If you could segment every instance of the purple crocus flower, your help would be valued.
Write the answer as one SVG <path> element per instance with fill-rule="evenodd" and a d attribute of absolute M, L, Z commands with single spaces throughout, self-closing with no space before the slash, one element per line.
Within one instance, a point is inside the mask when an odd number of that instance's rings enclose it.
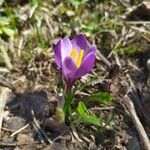
<path fill-rule="evenodd" d="M 92 67 L 93 68 L 96 56 L 96 46 L 89 43 L 86 38 L 83 34 L 78 34 L 80 35 L 77 35 L 71 40 L 66 36 L 62 39 L 59 40 L 55 47 L 55 52 L 54 50 L 55 56 L 55 60 L 59 68 L 61 68 L 63 74 L 65 78 L 67 85 L 67 89 L 71 89 L 72 85 L 76 79 L 77 79 L 91 71 Z"/>

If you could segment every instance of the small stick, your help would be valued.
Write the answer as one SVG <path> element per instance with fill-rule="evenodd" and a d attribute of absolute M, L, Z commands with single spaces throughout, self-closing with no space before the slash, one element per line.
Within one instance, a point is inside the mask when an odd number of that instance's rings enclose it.
<path fill-rule="evenodd" d="M 63 2 L 61 2 L 55 7 L 54 7 L 50 14 L 51 15 L 56 14 L 60 7 L 63 6 Z"/>
<path fill-rule="evenodd" d="M 114 53 L 114 56 L 116 60 L 117 65 L 120 67 L 121 67 L 121 64 L 117 53 Z"/>
<path fill-rule="evenodd" d="M 132 101 L 126 94 L 124 98 L 126 100 L 127 106 L 129 111 L 131 115 L 132 120 L 140 137 L 142 141 L 145 148 L 145 150 L 150 150 L 150 142 L 148 137 L 139 119 L 136 113 L 133 102 Z"/>
<path fill-rule="evenodd" d="M 65 131 L 62 133 L 54 139 L 53 138 L 53 142 L 54 142 L 59 139 L 64 137 L 61 137 L 68 131 Z"/>
<path fill-rule="evenodd" d="M 71 130 L 72 128 L 72 132 L 71 132 L 74 138 L 78 140 L 79 142 L 83 142 L 84 141 L 80 138 L 79 137 L 77 133 L 76 129 L 74 125 L 72 125 Z"/>
<path fill-rule="evenodd" d="M 32 124 L 33 128 L 35 129 L 38 134 L 39 137 L 41 141 L 41 143 L 45 143 L 41 133 L 40 134 L 39 130 L 33 122 Z"/>
<path fill-rule="evenodd" d="M 10 89 L 14 89 L 13 84 L 12 86 L 12 82 L 11 84 L 7 79 L 6 81 L 6 78 L 1 75 L 0 76 L 0 86 L 6 87 Z"/>
<path fill-rule="evenodd" d="M 150 32 L 146 30 L 143 30 L 137 27 L 131 26 L 131 25 L 126 23 L 125 21 L 121 20 L 123 24 L 124 25 L 131 29 L 136 33 L 142 37 L 147 41 L 150 42 L 150 39 L 143 34 L 143 32 L 149 34 L 150 34 Z"/>
<path fill-rule="evenodd" d="M 90 109 L 92 110 L 110 110 L 114 109 L 114 106 L 109 106 L 107 107 L 94 107 Z"/>
<path fill-rule="evenodd" d="M 52 144 L 52 142 L 46 134 L 43 129 L 42 130 L 38 123 L 36 119 L 34 117 L 34 122 L 39 131 L 42 133 L 45 138 L 49 143 L 50 144 Z"/>
<path fill-rule="evenodd" d="M 36 119 L 34 116 L 34 114 L 33 110 L 31 111 L 33 118 L 33 124 L 35 125 L 39 132 L 37 133 L 39 133 L 45 137 L 45 139 L 50 143 L 48 144 L 52 144 L 53 143 L 46 134 L 42 128 L 41 128 Z"/>
<path fill-rule="evenodd" d="M 18 130 L 11 134 L 10 137 L 13 137 L 14 136 L 29 126 L 29 122 L 28 124 L 22 127 Z"/>
<path fill-rule="evenodd" d="M 97 54 L 100 59 L 110 68 L 111 67 L 111 63 L 108 61 L 110 60 L 108 60 L 102 55 L 100 51 L 97 51 Z"/>
<path fill-rule="evenodd" d="M 134 104 L 127 94 L 124 97 L 125 101 L 126 99 L 127 107 L 131 115 L 132 120 L 140 137 L 144 145 L 145 149 L 146 150 L 150 150 L 150 142 L 148 137 L 144 129 L 144 128 L 141 123 L 136 113 L 134 106 Z M 141 110 L 142 110 L 141 107 L 142 107 L 140 103 L 139 99 L 137 95 L 137 91 L 135 86 L 129 74 L 126 71 L 126 75 L 128 78 L 130 83 L 132 95 L 133 93 L 136 98 L 136 101 L 135 101 L 138 106 L 140 109 Z M 117 54 L 116 57 L 118 57 Z M 120 58 L 116 59 L 119 60 L 119 59 Z M 121 63 L 120 64 L 121 66 Z"/>
<path fill-rule="evenodd" d="M 0 72 L 3 73 L 9 73 L 10 71 L 10 70 L 4 67 L 0 67 Z"/>
<path fill-rule="evenodd" d="M 1 55 L 3 58 L 8 69 L 11 70 L 13 69 L 13 67 L 11 63 L 11 61 L 5 48 L 2 44 L 2 42 L 0 42 L 1 46 L 0 47 Z"/>
<path fill-rule="evenodd" d="M 9 88 L 5 87 L 0 87 L 1 92 L 0 93 L 0 135 L 1 137 L 1 132 L 3 117 L 4 109 L 6 104 L 10 97 L 10 94 L 11 90 Z"/>
<path fill-rule="evenodd" d="M 39 144 L 37 142 L 31 143 L 20 143 L 20 144 L 16 142 L 12 143 L 10 143 L 0 142 L 0 147 L 14 147 L 19 146 L 30 145 L 34 145 Z"/>
<path fill-rule="evenodd" d="M 140 24 L 150 24 L 150 21 L 126 21 L 127 24 L 137 24 L 135 25 Z"/>
<path fill-rule="evenodd" d="M 5 131 L 11 132 L 15 132 L 15 130 L 6 128 L 4 127 L 0 128 Z"/>

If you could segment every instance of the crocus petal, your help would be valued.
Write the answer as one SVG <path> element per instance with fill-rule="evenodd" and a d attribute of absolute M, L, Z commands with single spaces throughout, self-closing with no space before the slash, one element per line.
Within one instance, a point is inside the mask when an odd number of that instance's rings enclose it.
<path fill-rule="evenodd" d="M 61 40 L 63 41 L 62 50 L 61 49 L 62 53 L 61 51 L 62 57 L 62 61 L 71 54 L 72 46 L 70 39 L 66 36 Z"/>
<path fill-rule="evenodd" d="M 90 47 L 84 51 L 84 55 L 83 59 L 85 59 L 88 54 L 92 52 L 93 53 L 96 55 L 96 47 L 93 43 L 91 46 L 90 44 Z"/>
<path fill-rule="evenodd" d="M 62 67 L 62 63 L 65 58 L 70 55 L 72 48 L 71 42 L 69 38 L 66 36 L 64 38 L 59 40 L 56 45 L 54 51 L 55 55 L 54 53 L 56 64 L 57 62 L 58 67 L 62 68 L 60 67 Z"/>
<path fill-rule="evenodd" d="M 62 69 L 62 73 L 63 71 L 64 76 L 68 82 L 68 80 L 71 80 L 73 82 L 74 81 L 74 77 L 75 73 L 77 70 L 77 68 L 72 58 L 68 57 L 66 57 L 63 62 Z"/>
<path fill-rule="evenodd" d="M 76 71 L 75 76 L 76 79 L 79 78 L 89 72 L 90 72 L 94 65 L 95 59 L 95 53 L 91 52 L 93 53 L 89 53 L 84 59 L 79 69 Z"/>
<path fill-rule="evenodd" d="M 75 36 L 71 41 L 73 49 L 77 49 L 75 50 L 80 51 L 82 49 L 86 50 L 87 48 L 88 50 L 89 45 L 90 45 L 86 38 L 83 34 L 78 34 L 80 35 Z"/>
<path fill-rule="evenodd" d="M 62 52 L 61 53 L 62 49 L 62 44 L 63 42 L 61 38 L 57 43 L 54 50 L 54 54 L 55 60 L 59 68 L 60 67 L 61 69 L 62 63 L 62 58 L 61 54 Z"/>

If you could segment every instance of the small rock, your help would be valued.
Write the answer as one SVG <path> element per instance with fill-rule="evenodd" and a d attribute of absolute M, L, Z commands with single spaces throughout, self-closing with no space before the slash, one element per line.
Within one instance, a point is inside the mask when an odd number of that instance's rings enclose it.
<path fill-rule="evenodd" d="M 22 118 L 17 116 L 15 117 L 10 118 L 7 122 L 5 122 L 3 126 L 9 129 L 13 130 L 17 130 L 23 127 L 24 125 L 25 127 L 26 121 Z"/>
<path fill-rule="evenodd" d="M 137 137 L 135 131 L 132 131 L 131 129 L 127 131 L 129 135 L 129 137 L 127 145 L 127 149 L 130 150 L 140 150 L 141 148 Z"/>
<path fill-rule="evenodd" d="M 34 142 L 33 135 L 31 134 L 26 134 L 20 133 L 19 135 L 18 133 L 17 140 L 18 142 L 23 144 L 27 144 L 32 143 Z"/>
<path fill-rule="evenodd" d="M 67 150 L 66 146 L 62 143 L 54 142 L 54 143 L 51 148 L 51 150 Z M 47 150 L 48 150 L 48 149 L 47 148 Z"/>
<path fill-rule="evenodd" d="M 131 140 L 130 138 L 127 146 L 127 149 L 132 150 L 140 150 L 140 148 L 141 150 L 140 145 L 137 138 L 136 137 L 132 137 Z"/>

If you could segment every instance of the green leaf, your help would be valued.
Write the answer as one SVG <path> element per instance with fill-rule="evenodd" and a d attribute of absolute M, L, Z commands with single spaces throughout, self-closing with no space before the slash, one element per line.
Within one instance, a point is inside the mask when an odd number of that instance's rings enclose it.
<path fill-rule="evenodd" d="M 79 5 L 84 3 L 88 1 L 89 0 L 67 0 L 74 5 Z"/>
<path fill-rule="evenodd" d="M 99 92 L 101 93 L 97 93 L 93 94 L 86 98 L 86 99 L 89 103 L 89 101 L 94 101 L 99 102 L 106 105 L 111 103 L 112 99 L 111 95 L 109 93 L 103 92 Z"/>
<path fill-rule="evenodd" d="M 80 101 L 77 107 L 77 113 L 75 115 L 75 119 L 74 117 L 75 121 L 73 122 L 81 124 L 80 123 L 90 124 L 98 126 L 102 126 L 101 119 L 96 117 L 96 116 L 90 114 L 83 102 Z"/>
<path fill-rule="evenodd" d="M 91 34 L 94 32 L 96 24 L 95 26 L 95 23 L 91 22 L 93 23 L 88 23 L 88 25 L 86 24 L 82 24 L 81 28 L 84 33 L 85 31 L 85 33 L 90 35 Z"/>
<path fill-rule="evenodd" d="M 14 36 L 16 32 L 15 30 L 8 27 L 3 27 L 2 29 L 4 33 L 8 35 L 9 36 Z"/>
<path fill-rule="evenodd" d="M 4 33 L 3 32 L 1 28 L 0 29 L 0 34 Z"/>
<path fill-rule="evenodd" d="M 6 17 L 4 17 L 0 16 L 0 26 L 8 25 L 9 23 L 9 19 Z"/>
<path fill-rule="evenodd" d="M 80 101 L 78 105 L 77 110 L 80 115 L 89 114 L 90 114 L 87 109 L 83 102 Z"/>
<path fill-rule="evenodd" d="M 32 4 L 36 7 L 38 7 L 40 3 L 40 0 L 31 0 Z"/>

